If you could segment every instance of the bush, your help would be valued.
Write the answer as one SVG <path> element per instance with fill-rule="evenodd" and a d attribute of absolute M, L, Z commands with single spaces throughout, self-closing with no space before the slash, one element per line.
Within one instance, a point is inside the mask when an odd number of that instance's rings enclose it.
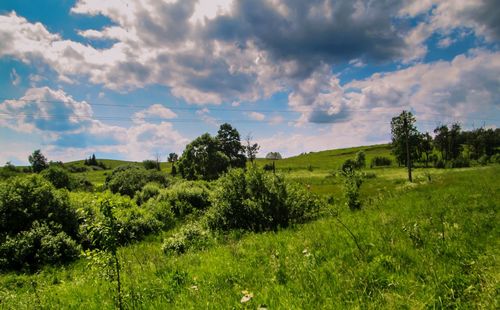
<path fill-rule="evenodd" d="M 355 158 L 356 167 L 357 169 L 361 169 L 365 167 L 366 165 L 366 157 L 364 152 L 362 151 L 358 151 Z"/>
<path fill-rule="evenodd" d="M 51 223 L 51 226 L 57 224 L 61 225 L 62 230 L 72 237 L 76 236 L 78 229 L 78 223 L 76 213 L 70 206 L 67 192 L 56 190 L 52 184 L 39 175 L 32 175 L 25 177 L 16 177 L 10 182 L 0 184 L 0 236 L 15 235 L 23 231 L 30 230 L 34 221 Z"/>
<path fill-rule="evenodd" d="M 61 166 L 55 164 L 50 166 L 41 172 L 41 174 L 44 178 L 50 182 L 57 188 L 62 188 L 71 189 L 73 181 L 69 172 Z"/>
<path fill-rule="evenodd" d="M 120 166 L 114 169 L 110 175 L 106 179 L 106 186 L 114 193 L 119 193 L 123 195 L 127 195 L 132 198 L 136 192 L 141 190 L 144 185 L 150 182 L 155 182 L 163 186 L 169 185 L 166 175 L 158 171 L 151 170 L 147 170 L 141 167 L 133 165 L 128 165 L 124 166 Z"/>
<path fill-rule="evenodd" d="M 192 213 L 196 211 L 203 211 L 210 206 L 210 202 L 209 198 L 210 194 L 210 189 L 208 183 L 204 181 L 186 181 L 173 184 L 170 188 L 163 189 L 157 197 L 157 201 L 168 203 L 171 207 L 172 212 L 177 216 L 184 216 Z"/>
<path fill-rule="evenodd" d="M 489 157 L 487 155 L 483 155 L 477 160 L 478 162 L 478 164 L 483 165 L 483 166 L 488 164 L 489 160 Z"/>
<path fill-rule="evenodd" d="M 344 194 L 346 199 L 346 203 L 350 210 L 357 210 L 361 209 L 361 202 L 359 199 L 359 189 L 362 183 L 362 179 L 360 174 L 354 170 L 350 170 L 348 169 L 342 173 L 344 180 Z"/>
<path fill-rule="evenodd" d="M 451 161 L 450 160 L 450 164 L 451 168 L 459 168 L 470 167 L 470 163 L 468 159 L 464 157 L 460 156 L 459 157 Z"/>
<path fill-rule="evenodd" d="M 33 271 L 46 264 L 57 264 L 70 262 L 78 257 L 80 252 L 80 248 L 75 241 L 62 231 L 56 232 L 51 229 L 46 223 L 40 224 L 36 220 L 30 230 L 25 231 L 13 236 L 8 236 L 0 246 L 0 270 L 18 270 L 27 269 Z"/>
<path fill-rule="evenodd" d="M 165 240 L 162 248 L 165 253 L 173 253 L 180 254 L 185 253 L 188 249 L 193 248 L 200 249 L 208 245 L 209 240 L 208 235 L 208 231 L 204 230 L 199 224 L 195 223 L 191 223 L 186 225 L 177 233 Z"/>
<path fill-rule="evenodd" d="M 348 160 L 344 161 L 340 168 L 341 171 L 344 172 L 348 170 L 353 170 L 357 169 L 357 162 L 352 159 L 346 159 Z"/>
<path fill-rule="evenodd" d="M 492 156 L 491 155 L 490 161 L 493 163 L 500 163 L 500 153 L 498 153 L 496 154 Z"/>
<path fill-rule="evenodd" d="M 84 166 L 70 165 L 67 168 L 69 172 L 74 173 L 79 173 L 88 171 L 88 168 Z"/>
<path fill-rule="evenodd" d="M 209 228 L 222 230 L 243 229 L 255 231 L 274 230 L 280 227 L 286 227 L 290 224 L 304 221 L 313 217 L 320 207 L 321 203 L 314 195 L 302 188 L 286 183 L 283 177 L 269 174 L 257 169 L 250 169 L 246 172 L 240 169 L 233 169 L 219 180 L 212 196 L 212 207 L 207 211 L 206 220 Z"/>
<path fill-rule="evenodd" d="M 148 201 L 149 199 L 154 198 L 159 195 L 161 187 L 158 183 L 151 182 L 144 185 L 144 186 L 141 191 L 136 193 L 135 196 L 136 201 L 138 205 L 140 205 Z"/>
<path fill-rule="evenodd" d="M 272 163 L 267 163 L 263 166 L 263 170 L 266 171 L 271 171 L 275 170 L 275 166 L 274 162 Z"/>
<path fill-rule="evenodd" d="M 390 166 L 392 163 L 391 159 L 381 156 L 375 156 L 371 161 L 370 167 L 385 166 Z"/>
<path fill-rule="evenodd" d="M 148 170 L 160 170 L 160 167 L 159 162 L 158 162 L 154 160 L 144 160 L 143 163 L 144 168 Z"/>
<path fill-rule="evenodd" d="M 446 166 L 444 161 L 441 159 L 438 159 L 436 162 L 435 160 L 434 167 L 440 169 L 446 168 L 444 167 Z"/>

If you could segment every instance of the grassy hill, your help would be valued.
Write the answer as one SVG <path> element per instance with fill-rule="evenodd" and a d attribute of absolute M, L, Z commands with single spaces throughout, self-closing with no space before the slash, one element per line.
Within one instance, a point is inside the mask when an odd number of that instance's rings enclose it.
<path fill-rule="evenodd" d="M 415 169 L 413 183 L 406 182 L 406 169 L 395 167 L 364 169 L 370 175 L 361 186 L 362 211 L 352 212 L 344 204 L 341 180 L 331 174 L 348 158 L 353 158 L 360 149 L 366 153 L 368 164 L 373 156 L 391 156 L 387 145 L 370 146 L 310 153 L 276 161 L 277 172 L 319 194 L 331 196 L 333 202 L 317 220 L 274 232 L 252 233 L 238 231 L 217 235 L 204 247 L 181 254 L 165 254 L 162 250 L 163 241 L 174 234 L 178 228 L 151 236 L 147 240 L 120 248 L 119 257 L 121 262 L 125 307 L 132 309 L 297 309 L 324 308 L 328 309 L 361 308 L 421 309 L 426 308 L 473 308 L 496 309 L 500 307 L 499 289 L 500 221 L 499 210 L 500 198 L 499 165 L 458 169 Z M 115 284 L 103 275 L 102 269 L 86 260 L 82 259 L 71 265 L 45 268 L 35 274 L 8 273 L 0 275 L 0 309 L 64 308 L 113 309 L 116 305 L 114 300 Z M 106 171 L 92 171 L 99 183 Z M 258 158 L 257 165 L 264 165 L 270 161 Z M 114 161 L 108 163 L 119 165 L 127 162 Z"/>

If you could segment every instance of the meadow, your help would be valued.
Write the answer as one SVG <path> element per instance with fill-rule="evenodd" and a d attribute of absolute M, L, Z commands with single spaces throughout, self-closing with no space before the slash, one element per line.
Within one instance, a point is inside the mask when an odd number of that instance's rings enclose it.
<path fill-rule="evenodd" d="M 391 157 L 388 144 L 364 147 L 309 153 L 275 162 L 276 172 L 328 201 L 314 220 L 305 223 L 263 232 L 251 232 L 240 230 L 212 234 L 200 245 L 180 253 L 164 252 L 164 241 L 178 233 L 183 226 L 197 220 L 195 214 L 179 220 L 170 229 L 148 236 L 142 241 L 120 247 L 117 254 L 121 265 L 123 306 L 132 309 L 330 309 L 359 308 L 368 309 L 389 308 L 393 309 L 462 308 L 496 309 L 500 308 L 500 268 L 498 260 L 500 252 L 500 220 L 498 212 L 500 200 L 500 166 L 496 164 L 455 169 L 415 168 L 413 183 L 407 181 L 405 167 L 364 168 L 366 176 L 360 189 L 362 209 L 352 212 L 345 204 L 341 179 L 335 173 L 341 164 L 361 150 L 365 152 L 368 164 L 375 155 Z M 33 273 L 7 272 L 0 274 L 0 308 L 5 309 L 112 309 L 116 307 L 116 283 L 105 275 L 101 266 L 86 256 L 74 262 L 59 266 L 46 266 Z M 84 172 L 95 185 L 102 185 L 109 170 Z M 111 169 L 124 163 L 119 161 L 104 161 Z M 271 161 L 259 158 L 255 165 L 262 167 Z M 163 162 L 162 168 L 168 172 L 172 169 Z"/>

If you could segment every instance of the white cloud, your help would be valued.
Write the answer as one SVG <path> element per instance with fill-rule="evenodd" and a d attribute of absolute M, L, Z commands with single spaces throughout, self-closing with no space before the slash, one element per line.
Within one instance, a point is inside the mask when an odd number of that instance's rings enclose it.
<path fill-rule="evenodd" d="M 13 68 L 10 74 L 10 78 L 11 78 L 12 85 L 17 86 L 21 83 L 21 78 L 15 69 L 16 68 Z"/>
<path fill-rule="evenodd" d="M 267 117 L 263 114 L 258 112 L 253 111 L 255 112 L 250 112 L 246 114 L 253 120 L 262 121 Z"/>
<path fill-rule="evenodd" d="M 133 122 L 137 124 L 141 124 L 146 122 L 146 119 L 151 120 L 171 119 L 177 117 L 176 113 L 160 104 L 154 104 L 144 110 L 139 111 L 134 114 L 132 118 Z"/>

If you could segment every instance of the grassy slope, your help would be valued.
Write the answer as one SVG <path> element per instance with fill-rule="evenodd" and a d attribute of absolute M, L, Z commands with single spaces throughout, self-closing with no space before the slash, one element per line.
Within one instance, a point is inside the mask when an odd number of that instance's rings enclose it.
<path fill-rule="evenodd" d="M 404 182 L 405 170 L 396 168 L 373 169 L 378 177 L 366 181 L 362 187 L 364 210 L 353 213 L 345 209 L 338 194 L 333 209 L 339 211 L 340 218 L 359 239 L 361 252 L 356 246 L 346 229 L 330 214 L 319 220 L 275 233 L 232 235 L 203 251 L 192 251 L 180 256 L 165 256 L 161 251 L 162 236 L 153 236 L 149 240 L 121 249 L 126 305 L 140 308 L 256 308 L 264 303 L 270 309 L 319 308 L 354 308 L 358 307 L 379 308 L 469 307 L 494 309 L 500 307 L 498 294 L 500 274 L 498 261 L 500 233 L 498 207 L 500 200 L 500 184 L 497 179 L 500 172 L 500 165 L 479 168 L 448 170 L 426 170 L 432 177 L 417 168 L 415 184 Z M 100 276 L 100 270 L 88 268 L 84 260 L 63 268 L 47 268 L 34 276 L 10 274 L 0 276 L 0 309 L 36 308 L 37 304 L 52 308 L 113 308 L 112 286 Z M 322 193 L 339 193 L 338 180 L 325 177 L 344 160 L 354 156 L 345 150 L 314 153 L 279 161 L 278 168 L 293 169 L 287 176 L 311 185 L 312 190 Z M 245 289 L 254 294 L 253 300 L 244 305 L 239 303 Z M 368 159 L 376 153 L 387 156 L 387 148 L 366 149 Z M 313 172 L 307 170 L 308 165 L 313 165 Z"/>

